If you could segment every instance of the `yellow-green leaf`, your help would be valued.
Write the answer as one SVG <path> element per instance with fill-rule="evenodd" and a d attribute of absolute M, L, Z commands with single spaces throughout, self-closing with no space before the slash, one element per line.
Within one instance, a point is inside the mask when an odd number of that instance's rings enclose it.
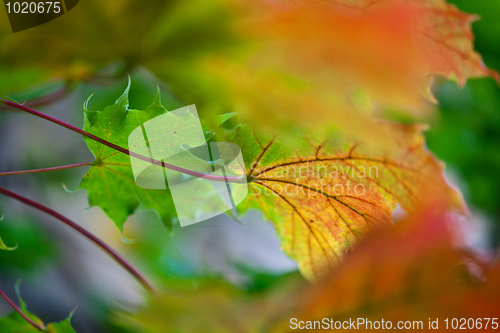
<path fill-rule="evenodd" d="M 443 166 L 425 149 L 421 126 L 406 126 L 379 122 L 372 125 L 385 128 L 390 138 L 398 143 L 389 149 L 380 148 L 376 143 L 348 138 L 344 135 L 334 134 L 327 138 L 320 138 L 308 133 L 297 132 L 294 139 L 282 140 L 254 134 L 246 127 L 238 127 L 233 134 L 233 140 L 239 144 L 246 156 L 248 175 L 251 182 L 249 196 L 239 207 L 241 211 L 251 208 L 262 209 L 267 217 L 277 228 L 285 252 L 299 263 L 300 270 L 309 279 L 319 278 L 329 268 L 335 266 L 354 245 L 371 229 L 391 224 L 392 213 L 398 204 L 406 211 L 411 212 L 421 203 L 432 198 L 445 198 L 451 207 L 464 210 L 460 196 L 446 182 L 443 176 Z"/>

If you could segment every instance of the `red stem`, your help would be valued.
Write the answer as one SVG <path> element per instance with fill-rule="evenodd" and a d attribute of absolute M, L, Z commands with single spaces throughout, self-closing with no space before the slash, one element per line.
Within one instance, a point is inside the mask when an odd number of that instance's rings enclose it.
<path fill-rule="evenodd" d="M 87 137 L 106 146 L 128 155 L 159 166 L 196 177 L 214 181 L 227 182 L 233 182 L 237 183 L 242 182 L 246 182 L 246 177 L 228 177 L 212 175 L 197 172 L 186 169 L 160 161 L 135 153 L 87 132 L 71 125 L 49 116 L 17 103 L 4 99 L 0 100 L 5 104 L 26 112 L 54 123 Z"/>
<path fill-rule="evenodd" d="M 80 163 L 68 165 L 53 167 L 38 169 L 27 170 L 17 171 L 4 172 L 0 172 L 0 177 L 3 176 L 14 175 L 25 174 L 29 174 L 46 172 L 62 170 L 79 167 L 84 166 L 90 166 L 95 162 L 87 162 L 83 163 Z"/>
<path fill-rule="evenodd" d="M 25 314 L 23 313 L 21 309 L 14 304 L 3 292 L 3 291 L 0 290 L 0 294 L 14 309 L 16 311 L 30 324 L 37 329 L 41 331 L 45 331 L 45 327 L 42 326 L 37 324 L 33 321 Z"/>
<path fill-rule="evenodd" d="M 87 238 L 102 249 L 117 261 L 120 265 L 137 278 L 138 281 L 149 291 L 154 294 L 157 294 L 151 283 L 143 276 L 141 272 L 137 269 L 117 252 L 101 240 L 77 224 L 53 210 L 43 205 L 17 194 L 6 189 L 0 187 L 0 193 L 24 203 L 48 214 L 58 219 Z"/>

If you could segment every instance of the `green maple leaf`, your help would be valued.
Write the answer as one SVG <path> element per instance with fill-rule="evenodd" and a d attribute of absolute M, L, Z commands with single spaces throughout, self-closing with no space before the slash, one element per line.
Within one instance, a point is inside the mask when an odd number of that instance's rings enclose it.
<path fill-rule="evenodd" d="M 3 333 L 29 333 L 40 332 L 40 331 L 27 322 L 18 312 L 14 311 L 0 319 L 0 331 Z M 46 325 L 44 332 L 51 333 L 76 333 L 76 332 L 71 325 L 72 312 L 65 320 L 55 323 L 50 323 Z M 19 283 L 16 286 L 16 291 L 20 305 L 19 307 L 22 312 L 35 323 L 44 327 L 44 323 L 36 316 L 28 311 L 27 306 L 23 299 L 21 298 L 19 290 Z"/>
<path fill-rule="evenodd" d="M 79 188 L 87 190 L 90 206 L 99 206 L 114 222 L 119 229 L 123 231 L 123 223 L 138 209 L 152 209 L 156 211 L 165 225 L 171 227 L 172 219 L 176 216 L 172 199 L 169 190 L 156 190 L 141 188 L 135 182 L 129 156 L 85 137 L 88 146 L 96 160 L 91 168 L 83 178 Z M 121 96 L 116 100 L 115 104 L 107 107 L 100 111 L 89 111 L 85 105 L 85 117 L 84 130 L 126 149 L 131 149 L 128 145 L 128 139 L 132 131 L 149 120 L 168 112 L 161 103 L 159 89 L 156 99 L 153 104 L 144 110 L 128 110 L 128 102 L 129 85 Z M 194 146 L 202 144 L 206 141 L 206 137 L 199 130 L 199 119 L 189 112 L 185 112 L 173 121 L 165 125 L 165 132 L 168 136 L 169 148 L 180 150 L 183 144 Z M 155 138 L 147 137 L 150 142 Z"/>
<path fill-rule="evenodd" d="M 5 317 L 0 319 L 0 325 L 2 333 L 28 333 L 41 332 L 35 328 L 30 324 L 15 311 Z M 58 323 L 49 323 L 46 328 L 44 332 L 53 333 L 77 333 L 71 326 L 70 319 L 72 318 L 68 318 Z M 30 314 L 25 310 L 22 311 L 29 316 L 32 320 L 35 318 L 35 322 L 40 322 L 42 321 L 35 316 Z"/>
<path fill-rule="evenodd" d="M 129 216 L 139 209 L 151 209 L 157 212 L 164 224 L 170 229 L 173 220 L 176 216 L 174 205 L 168 188 L 160 190 L 142 188 L 136 184 L 129 156 L 88 138 L 84 138 L 96 159 L 91 168 L 83 178 L 79 188 L 87 190 L 90 206 L 99 206 L 114 222 L 119 229 L 123 231 L 123 225 Z M 100 111 L 89 111 L 85 103 L 85 117 L 84 130 L 123 148 L 135 151 L 138 147 L 129 147 L 129 137 L 134 130 L 141 127 L 144 123 L 168 112 L 162 104 L 159 89 L 154 103 L 144 110 L 131 110 L 127 107 L 130 82 L 123 94 L 116 100 L 115 104 L 107 107 Z M 166 123 L 155 127 L 153 133 L 148 132 L 148 144 L 154 145 L 153 150 L 160 151 L 166 155 L 184 151 L 184 145 L 195 147 L 203 144 L 213 136 L 214 132 L 207 130 L 200 132 L 200 120 L 190 112 L 188 107 L 186 110 L 176 110 Z M 183 161 L 183 166 L 202 173 L 210 171 L 211 163 L 192 156 L 190 160 Z M 230 118 L 234 116 L 234 112 L 213 117 L 209 123 L 202 122 L 202 128 L 207 129 L 215 128 Z"/>

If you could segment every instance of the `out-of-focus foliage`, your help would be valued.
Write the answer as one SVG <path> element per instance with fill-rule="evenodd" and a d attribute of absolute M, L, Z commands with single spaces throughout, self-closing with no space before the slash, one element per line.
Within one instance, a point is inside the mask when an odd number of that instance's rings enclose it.
<path fill-rule="evenodd" d="M 409 1 L 401 0 L 312 2 L 303 0 L 297 4 L 282 2 L 244 2 L 227 0 L 209 1 L 154 1 L 145 6 L 133 1 L 121 1 L 110 4 L 94 0 L 88 0 L 64 16 L 34 29 L 10 35 L 7 25 L 3 25 L 4 42 L 0 47 L 0 61 L 11 64 L 10 70 L 32 66 L 52 76 L 60 75 L 70 82 L 91 78 L 94 73 L 112 63 L 121 62 L 117 74 L 138 65 L 144 65 L 172 87 L 175 93 L 186 101 L 216 112 L 222 108 L 239 111 L 248 121 L 265 122 L 276 128 L 280 123 L 309 122 L 317 126 L 326 119 L 333 120 L 345 130 L 361 131 L 370 125 L 360 117 L 379 105 L 409 111 L 413 114 L 427 114 L 430 106 L 423 97 L 432 98 L 428 90 L 432 74 L 442 74 L 464 83 L 471 76 L 497 75 L 483 66 L 479 55 L 473 51 L 470 27 L 472 16 L 464 14 L 444 1 Z M 9 83 L 7 90 L 0 93 L 11 92 L 15 84 Z M 31 55 L 34 51 L 39 55 L 35 60 Z M 133 17 L 134 25 L 127 17 Z M 6 78 L 18 76 L 14 73 Z"/>
<path fill-rule="evenodd" d="M 5 317 L 0 319 L 0 323 L 3 333 L 33 333 L 40 332 L 40 330 L 36 329 L 23 318 L 16 312 L 12 312 L 12 313 Z M 69 318 L 59 323 L 49 323 L 44 331 L 50 333 L 77 333 L 71 326 Z M 29 315 L 30 319 L 35 320 L 36 323 L 41 324 L 42 322 L 38 318 L 33 315 L 28 313 L 24 307 L 24 313 Z"/>
<path fill-rule="evenodd" d="M 472 25 L 475 39 L 474 44 L 476 51 L 481 54 L 487 66 L 497 70 L 500 70 L 500 60 L 498 56 L 500 53 L 500 23 L 498 20 L 498 15 L 500 12 L 500 3 L 493 0 L 476 1 L 458 0 L 450 0 L 449 2 L 454 4 L 457 6 L 463 11 L 476 14 L 478 18 Z"/>
<path fill-rule="evenodd" d="M 0 266 L 3 272 L 8 272 L 17 274 L 20 272 L 28 273 L 34 270 L 45 262 L 53 260 L 56 258 L 57 245 L 52 242 L 44 229 L 38 226 L 36 221 L 30 221 L 34 218 L 28 216 L 20 217 L 13 217 L 9 216 L 8 221 L 0 222 L 0 234 L 4 242 L 10 245 L 15 243 L 14 247 L 9 246 L 13 251 L 6 252 L 0 251 Z"/>
<path fill-rule="evenodd" d="M 473 276 L 467 267 L 467 256 L 453 248 L 449 227 L 451 222 L 439 205 L 420 210 L 419 214 L 403 222 L 395 228 L 386 230 L 368 240 L 356 249 L 347 260 L 320 283 L 314 286 L 306 286 L 295 300 L 295 304 L 284 318 L 297 318 L 301 320 L 319 320 L 326 318 L 343 321 L 352 318 L 365 318 L 372 321 L 391 320 L 394 326 L 397 321 L 422 320 L 426 329 L 430 318 L 439 318 L 441 331 L 445 329 L 444 318 L 495 318 L 500 310 L 500 290 L 499 286 L 500 270 L 498 263 L 483 267 L 482 277 Z M 277 331 L 288 331 L 289 322 L 283 321 L 282 328 Z"/>
<path fill-rule="evenodd" d="M 162 74 L 171 72 L 193 75 L 195 69 L 190 69 L 196 58 L 219 52 L 232 43 L 236 39 L 228 28 L 229 16 L 227 9 L 222 1 L 150 1 L 147 5 L 133 1 L 119 1 L 107 2 L 91 0 L 81 2 L 75 11 L 71 11 L 62 17 L 36 28 L 12 34 L 7 20 L 2 20 L 0 27 L 0 63 L 9 65 L 7 75 L 3 79 L 1 94 L 13 92 L 21 88 L 25 88 L 28 81 L 33 85 L 34 80 L 56 76 L 61 76 L 70 82 L 83 80 L 112 63 L 122 63 L 115 71 L 123 73 L 135 66 L 141 64 Z M 1 7 L 2 15 L 6 15 L 4 7 Z M 36 69 L 28 72 L 27 67 Z"/>
<path fill-rule="evenodd" d="M 273 311 L 272 302 L 262 297 L 262 294 L 249 294 L 237 289 L 230 285 L 216 281 L 208 281 L 196 282 L 196 287 L 166 290 L 162 295 L 152 301 L 148 309 L 136 317 L 131 317 L 127 314 L 123 313 L 118 314 L 116 319 L 124 326 L 134 328 L 139 332 L 149 333 L 158 332 L 188 332 L 207 333 L 218 332 L 222 333 L 245 332 L 254 332 L 255 328 L 262 325 L 262 321 L 266 316 L 266 312 Z"/>
<path fill-rule="evenodd" d="M 497 263 L 490 266 L 471 261 L 465 254 L 454 247 L 449 227 L 454 220 L 445 214 L 442 206 L 434 205 L 420 210 L 417 215 L 399 223 L 396 227 L 379 229 L 347 256 L 345 260 L 314 286 L 299 280 L 290 280 L 272 292 L 256 295 L 248 295 L 219 283 L 196 284 L 197 288 L 187 288 L 168 291 L 159 298 L 152 300 L 148 308 L 132 318 L 123 312 L 118 316 L 139 332 L 158 333 L 179 332 L 290 332 L 291 318 L 301 321 L 320 321 L 324 318 L 340 321 L 362 318 L 372 321 L 392 321 L 393 329 L 399 321 L 422 321 L 424 330 L 428 327 L 429 318 L 439 318 L 439 329 L 444 330 L 444 318 L 495 318 L 499 312 L 500 288 L 500 271 Z M 478 264 L 482 267 L 482 277 L 472 274 L 468 267 Z"/>
<path fill-rule="evenodd" d="M 470 23 L 473 17 L 463 13 L 444 1 L 340 1 L 332 0 L 323 2 L 303 1 L 294 2 L 266 1 L 260 17 L 254 19 L 247 29 L 261 38 L 263 46 L 243 67 L 230 67 L 224 80 L 237 83 L 231 86 L 230 95 L 246 99 L 238 104 L 248 107 L 243 110 L 262 121 L 272 121 L 269 115 L 282 121 L 290 117 L 301 122 L 313 122 L 316 126 L 326 119 L 333 119 L 338 123 L 360 129 L 359 116 L 353 121 L 346 114 L 373 108 L 391 107 L 419 115 L 429 113 L 429 105 L 424 102 L 424 96 L 430 99 L 429 86 L 432 74 L 441 74 L 457 80 L 462 84 L 471 76 L 498 75 L 483 65 L 480 56 L 473 51 Z M 226 65 L 223 61 L 216 70 L 224 73 Z M 237 72 L 243 75 L 230 75 Z"/>

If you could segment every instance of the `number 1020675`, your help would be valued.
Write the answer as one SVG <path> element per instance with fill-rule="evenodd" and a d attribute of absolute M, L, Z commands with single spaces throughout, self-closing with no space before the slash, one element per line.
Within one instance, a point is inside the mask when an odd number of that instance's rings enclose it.
<path fill-rule="evenodd" d="M 57 14 L 61 12 L 61 2 L 37 2 L 31 1 L 33 2 L 7 2 L 6 7 L 8 14 L 14 13 L 17 14 L 34 14 L 53 13 Z"/>

